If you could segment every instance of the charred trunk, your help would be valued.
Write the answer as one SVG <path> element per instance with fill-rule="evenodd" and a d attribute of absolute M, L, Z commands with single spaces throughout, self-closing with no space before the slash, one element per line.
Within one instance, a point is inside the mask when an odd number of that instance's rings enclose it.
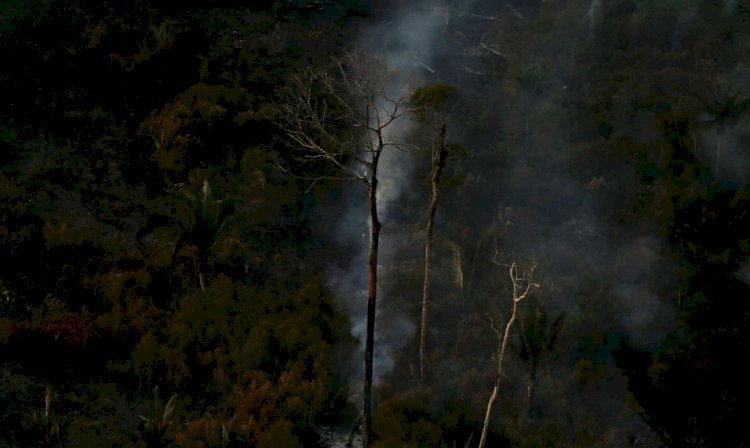
<path fill-rule="evenodd" d="M 373 371 L 374 333 L 377 295 L 378 253 L 378 248 L 381 224 L 378 218 L 377 207 L 377 179 L 374 173 L 368 189 L 371 219 L 371 234 L 368 261 L 369 270 L 368 281 L 368 291 L 367 324 L 365 350 L 365 366 L 363 411 L 364 417 L 363 440 L 363 447 L 368 448 L 370 444 L 370 435 L 372 420 L 372 393 Z"/>
<path fill-rule="evenodd" d="M 426 233 L 425 252 L 425 262 L 421 317 L 419 352 L 419 378 L 420 384 L 424 379 L 424 374 L 426 358 L 426 339 L 429 298 L 430 278 L 431 256 L 431 246 L 434 222 L 438 200 L 440 178 L 445 165 L 445 160 L 447 156 L 447 151 L 445 147 L 445 140 L 446 128 L 444 123 L 438 128 L 438 141 L 436 146 L 433 151 L 432 160 L 432 186 Z"/>

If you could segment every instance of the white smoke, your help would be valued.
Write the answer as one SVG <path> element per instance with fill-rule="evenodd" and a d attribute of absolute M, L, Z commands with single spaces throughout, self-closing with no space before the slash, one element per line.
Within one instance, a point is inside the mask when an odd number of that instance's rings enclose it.
<path fill-rule="evenodd" d="M 613 292 L 618 301 L 614 311 L 619 313 L 619 321 L 625 328 L 628 335 L 634 343 L 647 348 L 655 348 L 662 342 L 669 332 L 676 328 L 676 320 L 673 306 L 658 296 L 654 290 L 658 286 L 654 284 L 658 275 L 671 271 L 673 267 L 668 266 L 670 262 L 660 254 L 661 246 L 656 238 L 640 237 L 618 251 L 618 273 L 619 281 Z"/>
<path fill-rule="evenodd" d="M 424 72 L 430 72 L 434 53 L 434 43 L 443 19 L 439 9 L 423 5 L 414 5 L 400 10 L 390 17 L 365 28 L 350 51 L 368 53 L 383 61 L 386 67 L 379 67 L 372 72 L 389 73 L 389 79 L 385 80 L 383 110 L 393 109 L 387 100 L 406 99 Z M 358 248 L 344 265 L 329 269 L 330 287 L 349 314 L 351 325 L 351 335 L 359 341 L 359 351 L 349 365 L 351 391 L 356 394 L 361 393 L 359 386 L 363 373 L 363 360 L 367 317 L 368 251 L 370 240 L 370 217 L 365 189 L 361 183 L 345 185 L 340 203 L 336 205 L 340 218 L 329 222 L 338 222 L 337 228 L 333 231 L 335 240 L 340 244 Z M 412 183 L 415 148 L 407 144 L 415 123 L 407 116 L 403 116 L 385 129 L 384 138 L 387 145 L 379 160 L 377 197 L 379 218 L 385 227 L 398 216 L 398 204 L 416 194 L 417 187 Z M 388 300 L 387 293 L 381 285 L 387 281 L 389 265 L 395 261 L 388 256 L 395 251 L 388 249 L 397 243 L 389 241 L 388 232 L 382 232 L 380 241 L 378 301 L 374 347 L 374 383 L 394 368 L 393 352 L 402 348 L 415 333 L 415 324 L 402 315 L 382 318 L 384 301 Z M 379 84 L 384 80 L 373 80 Z"/>
<path fill-rule="evenodd" d="M 521 153 L 506 179 L 497 179 L 499 197 L 525 212 L 504 220 L 505 233 L 519 251 L 539 256 L 542 276 L 560 277 L 561 295 L 549 298 L 551 309 L 568 311 L 572 318 L 587 319 L 593 316 L 616 327 L 607 330 L 627 333 L 634 343 L 648 347 L 656 346 L 674 325 L 674 310 L 660 295 L 664 289 L 654 278 L 665 271 L 663 264 L 668 262 L 657 239 L 645 237 L 630 241 L 617 241 L 609 236 L 609 229 L 597 216 L 600 200 L 611 194 L 604 185 L 588 190 L 559 171 L 555 190 L 535 189 L 534 176 L 549 176 L 548 168 L 539 161 L 554 160 L 560 150 L 556 145 L 543 146 L 541 133 L 557 133 L 552 124 L 545 123 L 529 134 L 529 147 L 540 154 L 552 150 L 548 156 L 535 158 Z M 451 30 L 451 10 L 430 5 L 409 5 L 365 29 L 354 44 L 354 49 L 369 51 L 384 59 L 388 73 L 394 74 L 385 87 L 389 98 L 400 98 L 426 79 L 448 81 L 472 91 L 484 88 L 467 84 L 481 79 L 493 83 L 492 79 L 474 74 L 470 77 L 451 56 L 471 53 L 474 61 L 484 69 L 482 56 L 498 62 L 499 51 L 485 44 L 485 36 L 472 35 L 473 14 L 463 13 L 454 20 L 462 26 Z M 397 249 L 415 244 L 390 231 L 402 216 L 414 219 L 414 211 L 399 210 L 422 186 L 413 184 L 415 153 L 388 148 L 380 160 L 378 197 L 380 218 L 384 225 L 380 246 L 379 294 L 376 327 L 374 379 L 375 383 L 394 368 L 393 354 L 414 338 L 417 322 L 391 311 L 412 300 L 406 292 L 387 290 L 397 275 Z M 367 286 L 367 253 L 369 241 L 369 213 L 365 188 L 360 184 L 346 185 L 338 204 L 333 205 L 339 218 L 322 221 L 338 223 L 335 229 L 326 229 L 351 250 L 345 262 L 328 272 L 332 289 L 349 314 L 352 334 L 360 343 L 360 350 L 352 359 L 349 367 L 351 390 L 356 394 L 361 393 L 366 322 Z M 595 303 L 570 291 L 582 289 L 575 281 L 575 275 L 581 272 L 601 273 L 610 279 L 613 271 L 617 273 L 616 285 L 608 284 L 608 288 Z M 577 13 L 588 18 L 571 35 L 584 36 L 602 23 L 602 0 L 583 0 Z M 389 128 L 386 137 L 389 142 L 404 142 L 414 130 L 410 121 L 406 117 Z M 439 46 L 442 34 L 462 37 L 461 42 L 450 42 L 451 50 Z M 558 72 L 572 72 L 571 61 L 561 51 Z M 496 35 L 491 32 L 487 41 L 503 43 L 499 24 Z M 636 415 L 619 416 L 622 421 L 639 421 Z M 618 398 L 606 404 L 616 404 L 613 416 L 622 404 Z M 592 179 L 598 179 L 609 173 L 591 172 Z M 446 61 L 456 62 L 451 73 Z M 490 84 L 486 89 L 499 89 L 498 85 Z M 461 129 L 451 129 L 453 135 L 459 134 Z M 555 400 L 560 401 L 560 393 L 556 391 Z M 556 98 L 544 98 L 552 103 Z"/>

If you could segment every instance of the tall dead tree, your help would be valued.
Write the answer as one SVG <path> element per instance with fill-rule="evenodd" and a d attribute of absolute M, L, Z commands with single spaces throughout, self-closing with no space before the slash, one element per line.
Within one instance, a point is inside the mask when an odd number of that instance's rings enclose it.
<path fill-rule="evenodd" d="M 366 60 L 352 57 L 336 64 L 334 73 L 309 69 L 290 77 L 285 91 L 277 104 L 270 106 L 271 118 L 283 132 L 287 145 L 297 150 L 292 157 L 304 161 L 320 161 L 332 164 L 350 180 L 357 180 L 366 187 L 370 214 L 370 237 L 368 259 L 367 327 L 366 332 L 363 389 L 363 447 L 369 447 L 372 415 L 373 355 L 378 278 L 378 246 L 382 226 L 378 214 L 378 200 L 379 162 L 385 148 L 403 148 L 407 146 L 391 139 L 393 124 L 401 117 L 413 110 L 405 94 L 392 99 L 386 91 L 387 74 L 376 75 L 386 66 L 383 60 L 372 58 Z M 311 177 L 313 183 L 320 178 Z"/>
<path fill-rule="evenodd" d="M 532 287 L 539 287 L 539 283 L 534 283 L 533 278 L 534 272 L 536 268 L 536 262 L 532 260 L 531 264 L 525 272 L 519 274 L 517 262 L 514 259 L 509 268 L 509 275 L 511 280 L 513 304 L 510 317 L 503 332 L 491 321 L 492 327 L 497 335 L 499 344 L 497 356 L 496 376 L 491 395 L 488 401 L 483 427 L 479 444 L 479 448 L 483 448 L 486 442 L 491 414 L 492 408 L 498 395 L 503 373 L 502 367 L 506 351 L 510 336 L 511 329 L 517 317 L 518 309 L 518 304 L 527 297 Z"/>
<path fill-rule="evenodd" d="M 426 339 L 429 300 L 431 255 L 431 248 L 434 220 L 437 208 L 439 191 L 439 184 L 441 175 L 445 166 L 445 162 L 448 152 L 445 144 L 446 128 L 445 123 L 441 123 L 438 128 L 438 136 L 432 152 L 432 165 L 431 196 L 428 214 L 425 247 L 425 261 L 420 330 L 419 355 L 419 378 L 421 383 L 424 379 L 424 374 L 426 358 Z"/>

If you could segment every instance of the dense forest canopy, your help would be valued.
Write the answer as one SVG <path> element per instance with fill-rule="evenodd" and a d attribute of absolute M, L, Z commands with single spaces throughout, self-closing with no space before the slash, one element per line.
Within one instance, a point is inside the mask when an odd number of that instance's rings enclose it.
<path fill-rule="evenodd" d="M 358 111 L 403 106 L 403 114 L 368 116 L 387 144 L 378 165 L 377 206 L 382 227 L 378 260 L 371 447 L 477 446 L 494 380 L 499 379 L 486 446 L 553 447 L 621 446 L 746 446 L 750 441 L 746 419 L 750 388 L 745 360 L 750 352 L 750 3 L 742 0 L 703 0 L 321 1 L 110 2 L 43 0 L 3 0 L 0 10 L 0 243 L 5 260 L 0 275 L 0 446 L 344 446 L 361 424 L 371 214 L 367 196 L 374 177 L 357 148 L 373 144 L 357 134 L 368 123 L 349 119 Z M 515 292 L 509 266 L 528 266 L 534 260 L 534 286 L 512 315 Z M 289 138 L 289 98 L 306 98 L 308 108 L 295 108 L 300 140 Z M 436 146 L 447 154 L 441 166 L 439 206 L 432 208 Z M 498 348 L 507 323 L 513 323 L 499 377 Z M 311 157 L 304 142 L 320 144 L 332 157 Z M 425 270 L 428 213 L 433 213 L 429 264 Z M 352 86 L 381 96 L 354 96 Z"/>

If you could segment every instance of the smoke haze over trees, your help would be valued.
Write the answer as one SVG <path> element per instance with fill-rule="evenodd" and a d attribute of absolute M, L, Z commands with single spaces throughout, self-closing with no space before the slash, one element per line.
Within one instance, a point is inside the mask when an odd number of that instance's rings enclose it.
<path fill-rule="evenodd" d="M 385 97 L 395 100 L 440 85 L 447 93 L 435 120 L 406 115 L 386 130 L 386 139 L 404 144 L 384 151 L 378 167 L 380 234 L 374 352 L 372 446 L 477 446 L 498 366 L 496 328 L 505 328 L 514 302 L 506 264 L 536 259 L 534 278 L 541 286 L 519 303 L 502 366 L 503 375 L 492 410 L 486 446 L 553 447 L 620 446 L 746 446 L 750 441 L 746 418 L 750 387 L 743 361 L 750 353 L 750 177 L 750 3 L 742 0 L 638 0 L 388 1 L 189 2 L 177 7 L 162 2 L 4 1 L 0 13 L 0 245 L 5 256 L 0 282 L 0 446 L 333 446 L 346 440 L 361 411 L 370 224 L 365 185 L 341 180 L 355 164 L 303 159 L 274 116 L 294 74 L 312 72 L 338 76 L 336 62 L 353 53 L 374 55 Z M 430 245 L 429 317 L 422 361 L 419 335 L 425 271 L 425 249 L 436 126 L 444 121 L 447 153 Z M 325 128 L 344 137 L 352 129 L 334 117 Z M 310 89 L 311 99 L 321 104 L 337 90 Z"/>

